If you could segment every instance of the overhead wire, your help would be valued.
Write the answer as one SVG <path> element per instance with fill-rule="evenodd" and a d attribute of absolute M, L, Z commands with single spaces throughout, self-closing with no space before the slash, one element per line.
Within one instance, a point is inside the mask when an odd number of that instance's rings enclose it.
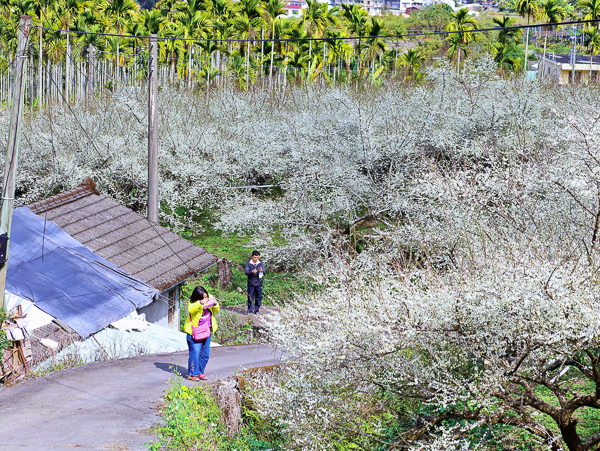
<path fill-rule="evenodd" d="M 336 41 L 343 40 L 348 41 L 382 39 L 403 39 L 413 37 L 456 34 L 477 33 L 492 31 L 527 29 L 532 29 L 542 27 L 555 27 L 569 25 L 599 23 L 600 19 L 587 19 L 543 24 L 518 25 L 507 27 L 501 27 L 479 28 L 464 30 L 452 30 L 397 34 L 393 34 L 374 36 L 314 37 L 284 38 L 264 38 L 260 39 L 256 38 L 237 38 L 233 39 L 229 38 L 184 38 L 159 36 L 159 40 L 166 40 L 188 42 L 275 42 Z M 147 39 L 151 36 L 140 36 L 124 34 L 92 32 L 80 30 L 62 30 L 51 28 L 37 26 L 33 28 L 39 28 L 50 31 L 62 31 L 75 34 L 83 34 L 124 38 Z"/>

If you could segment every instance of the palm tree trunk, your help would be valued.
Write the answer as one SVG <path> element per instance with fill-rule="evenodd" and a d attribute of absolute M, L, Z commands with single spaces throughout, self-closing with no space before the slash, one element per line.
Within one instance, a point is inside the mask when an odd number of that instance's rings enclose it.
<path fill-rule="evenodd" d="M 308 70 L 308 80 L 306 81 L 310 82 L 311 73 L 312 65 L 312 41 L 313 40 L 309 41 L 309 51 Z"/>
<path fill-rule="evenodd" d="M 547 33 L 546 33 L 544 45 L 543 57 L 542 61 L 544 62 L 545 61 L 546 52 L 547 40 Z M 542 76 L 544 76 L 544 71 L 542 71 Z M 544 63 L 544 67 L 545 67 L 545 63 Z M 538 69 L 539 71 L 539 68 Z"/>
<path fill-rule="evenodd" d="M 529 37 L 529 33 L 530 29 L 528 28 L 527 27 L 526 40 L 525 58 L 524 67 L 525 73 L 527 72 L 528 68 L 528 51 Z M 530 22 L 530 17 L 528 14 L 528 26 Z"/>
<path fill-rule="evenodd" d="M 246 88 L 247 92 L 249 89 L 249 64 L 250 60 L 249 55 L 250 54 L 249 49 L 249 41 L 246 41 L 247 46 L 246 50 Z"/>
<path fill-rule="evenodd" d="M 322 70 L 324 74 L 326 69 L 327 63 L 326 65 L 327 47 L 327 43 L 328 42 L 324 41 L 323 55 L 323 59 Z"/>
<path fill-rule="evenodd" d="M 192 46 L 189 46 L 188 49 L 188 89 L 191 89 L 191 85 L 192 67 Z"/>
<path fill-rule="evenodd" d="M 458 47 L 458 51 L 457 68 L 457 73 L 459 77 L 460 75 L 460 64 L 461 48 L 459 44 Z"/>
<path fill-rule="evenodd" d="M 272 34 L 272 45 L 270 59 L 270 70 L 269 74 L 270 82 L 270 89 L 272 89 L 273 79 L 273 57 L 275 49 L 274 33 L 275 33 L 275 22 L 273 19 L 273 24 L 272 29 L 273 27 Z"/>
<path fill-rule="evenodd" d="M 35 75 L 34 71 L 33 54 L 30 54 L 29 59 L 29 74 L 30 90 L 29 95 L 30 93 L 30 106 L 31 110 L 33 110 L 34 100 L 34 81 Z"/>
<path fill-rule="evenodd" d="M 42 34 L 44 30 L 40 29 L 39 46 L 39 50 L 38 73 L 38 89 L 39 107 L 41 108 L 43 101 L 43 49 Z"/>
<path fill-rule="evenodd" d="M 120 40 L 117 36 L 117 71 L 116 78 L 117 84 L 120 80 Z"/>

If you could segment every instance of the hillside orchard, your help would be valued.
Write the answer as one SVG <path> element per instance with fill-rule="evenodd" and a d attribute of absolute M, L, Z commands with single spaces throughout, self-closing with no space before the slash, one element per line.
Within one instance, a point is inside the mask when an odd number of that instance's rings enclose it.
<path fill-rule="evenodd" d="M 600 440 L 600 300 L 599 258 L 600 202 L 600 103 L 597 86 L 563 89 L 519 78 L 498 78 L 493 60 L 471 60 L 459 78 L 451 66 L 429 68 L 424 84 L 365 89 L 302 87 L 279 97 L 267 93 L 219 91 L 206 98 L 185 90 L 160 92 L 160 179 L 161 221 L 176 229 L 195 228 L 201 234 L 200 217 L 228 234 L 250 234 L 271 264 L 301 270 L 310 277 L 315 290 L 297 296 L 274 317 L 270 337 L 290 358 L 290 364 L 252 381 L 252 397 L 261 415 L 280 431 L 288 449 L 316 450 L 352 448 L 352 442 L 365 449 L 499 449 L 519 443 L 529 449 L 595 450 Z M 144 94 L 133 90 L 117 100 L 102 99 L 72 108 L 76 117 L 63 107 L 53 107 L 29 117 L 23 131 L 18 189 L 21 204 L 38 200 L 48 191 L 75 187 L 84 177 L 94 176 L 102 192 L 141 212 L 146 198 L 146 100 Z M 0 129 L 7 130 L 8 114 L 3 112 Z M 91 146 L 88 142 L 102 124 Z"/>

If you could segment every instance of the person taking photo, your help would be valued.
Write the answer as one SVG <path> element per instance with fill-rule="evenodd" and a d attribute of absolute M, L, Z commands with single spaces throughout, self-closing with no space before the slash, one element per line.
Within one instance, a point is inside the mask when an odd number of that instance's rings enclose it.
<path fill-rule="evenodd" d="M 206 380 L 207 378 L 204 374 L 205 369 L 209 359 L 211 338 L 217 329 L 217 323 L 214 315 L 218 313 L 221 308 L 215 298 L 211 298 L 205 288 L 201 286 L 196 286 L 188 302 L 188 317 L 184 326 L 184 331 L 187 335 L 187 342 L 189 351 L 188 368 L 188 378 L 193 381 Z"/>
<path fill-rule="evenodd" d="M 251 255 L 251 259 L 246 263 L 245 270 L 248 280 L 247 286 L 248 300 L 248 314 L 258 314 L 261 306 L 262 298 L 262 286 L 265 269 L 263 263 L 259 260 L 260 254 L 257 250 L 254 250 Z"/>

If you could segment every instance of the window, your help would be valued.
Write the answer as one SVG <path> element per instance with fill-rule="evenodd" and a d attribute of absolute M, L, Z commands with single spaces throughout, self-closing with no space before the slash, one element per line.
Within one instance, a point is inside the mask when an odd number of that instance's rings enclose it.
<path fill-rule="evenodd" d="M 178 302 L 179 293 L 178 292 L 178 287 L 175 287 L 167 293 L 168 299 L 168 326 L 170 327 L 176 325 L 177 318 Z"/>

